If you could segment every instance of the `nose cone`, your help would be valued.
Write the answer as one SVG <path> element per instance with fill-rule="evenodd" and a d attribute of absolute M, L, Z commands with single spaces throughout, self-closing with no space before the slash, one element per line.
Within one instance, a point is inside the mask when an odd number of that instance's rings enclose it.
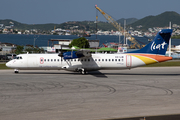
<path fill-rule="evenodd" d="M 14 65 L 12 60 L 8 62 L 7 61 L 6 66 L 10 68 L 14 68 Z"/>
<path fill-rule="evenodd" d="M 6 64 L 7 67 L 10 67 L 11 65 L 10 61 L 9 63 L 8 61 Z"/>

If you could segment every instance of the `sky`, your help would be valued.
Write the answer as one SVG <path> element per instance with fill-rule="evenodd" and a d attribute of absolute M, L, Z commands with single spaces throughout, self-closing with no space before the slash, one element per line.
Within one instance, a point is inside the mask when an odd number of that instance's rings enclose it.
<path fill-rule="evenodd" d="M 111 16 L 116 20 L 123 18 L 127 19 L 128 18 L 135 18 L 140 19 L 150 15 L 156 16 L 166 11 L 174 11 L 180 14 L 180 0 L 1 0 L 0 3 L 0 18 L 1 20 L 6 19 L 10 19 L 14 20 L 18 22 L 29 24 L 37 24 L 54 23 L 59 24 L 70 21 L 95 21 L 96 19 L 96 13 L 95 4 L 105 12 Z M 101 21 L 106 21 L 106 20 L 98 11 L 98 20 Z"/>

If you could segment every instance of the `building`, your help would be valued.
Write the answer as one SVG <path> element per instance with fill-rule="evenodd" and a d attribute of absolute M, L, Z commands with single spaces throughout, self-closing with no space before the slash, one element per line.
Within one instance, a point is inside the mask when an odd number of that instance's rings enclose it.
<path fill-rule="evenodd" d="M 69 45 L 72 41 L 72 39 L 51 39 L 47 41 L 49 42 L 48 43 L 47 52 L 54 52 L 58 53 L 61 49 L 69 49 Z M 98 48 L 99 46 L 99 40 L 88 40 L 89 42 L 90 48 Z"/>

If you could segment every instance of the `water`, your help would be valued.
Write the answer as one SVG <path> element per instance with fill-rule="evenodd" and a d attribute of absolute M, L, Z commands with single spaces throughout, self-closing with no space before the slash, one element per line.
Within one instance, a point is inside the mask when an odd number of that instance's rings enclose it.
<path fill-rule="evenodd" d="M 0 34 L 0 42 L 3 43 L 12 43 L 18 45 L 24 45 L 22 46 L 29 45 L 34 45 L 34 42 L 38 47 L 47 46 L 48 46 L 48 40 L 53 39 L 75 39 L 80 37 L 73 35 L 66 36 L 54 35 L 25 35 L 9 34 Z M 100 45 L 101 47 L 103 43 L 107 43 L 112 42 L 119 43 L 119 36 L 107 35 L 99 35 L 98 34 L 97 39 L 100 40 Z M 134 38 L 140 42 L 140 44 L 147 44 L 148 42 L 148 38 L 144 37 L 136 37 Z M 180 39 L 172 39 L 172 45 L 180 45 Z M 86 39 L 92 40 L 96 40 L 96 35 L 92 35 L 91 37 L 86 37 Z M 123 45 L 123 36 L 121 36 L 121 42 Z M 54 44 L 57 44 L 55 41 Z M 127 43 L 130 44 L 130 42 Z"/>

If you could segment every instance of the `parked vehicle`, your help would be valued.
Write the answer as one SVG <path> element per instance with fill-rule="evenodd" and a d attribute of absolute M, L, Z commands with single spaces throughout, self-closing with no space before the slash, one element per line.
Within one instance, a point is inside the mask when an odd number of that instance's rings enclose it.
<path fill-rule="evenodd" d="M 8 54 L 6 55 L 8 59 L 9 60 L 14 59 L 16 56 L 16 54 Z"/>
<path fill-rule="evenodd" d="M 7 56 L 5 55 L 0 55 L 0 60 L 9 60 Z"/>

